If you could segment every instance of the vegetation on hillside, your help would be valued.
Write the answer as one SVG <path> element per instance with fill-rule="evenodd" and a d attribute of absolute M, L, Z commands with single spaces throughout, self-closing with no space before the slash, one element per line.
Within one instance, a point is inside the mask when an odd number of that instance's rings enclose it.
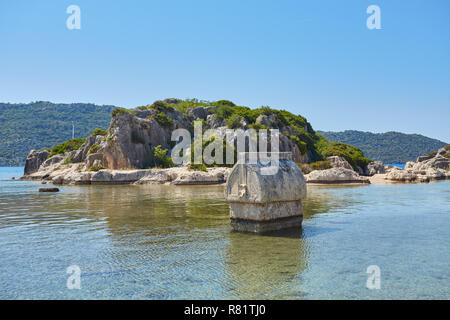
<path fill-rule="evenodd" d="M 49 158 L 53 156 L 58 154 L 62 155 L 67 152 L 78 150 L 86 140 L 86 138 L 75 138 L 77 139 L 72 139 L 70 140 L 57 145 L 50 149 L 50 153 L 48 157 Z"/>
<path fill-rule="evenodd" d="M 373 133 L 351 130 L 340 132 L 318 132 L 329 140 L 349 144 L 359 148 L 363 151 L 366 156 L 374 160 L 380 160 L 386 163 L 404 163 L 408 161 L 415 161 L 417 157 L 426 154 L 433 152 L 445 146 L 447 143 L 420 135 L 416 134 L 407 134 L 396 132 L 389 132 L 377 134 Z"/>
<path fill-rule="evenodd" d="M 168 150 L 166 149 L 162 149 L 161 145 L 159 145 L 153 148 L 154 167 L 167 168 L 174 167 L 175 165 L 173 162 L 171 157 L 167 154 Z"/>
<path fill-rule="evenodd" d="M 89 136 L 95 128 L 108 128 L 111 119 L 110 114 L 114 107 L 112 106 L 100 106 L 92 104 L 75 103 L 71 104 L 57 104 L 40 101 L 27 104 L 20 104 L 0 103 L 0 166 L 15 166 L 24 165 L 25 159 L 31 149 L 38 150 L 51 147 L 66 141 L 72 137 L 72 120 L 75 126 L 75 138 L 81 138 Z"/>
<path fill-rule="evenodd" d="M 362 151 L 358 148 L 342 143 L 329 142 L 327 139 L 314 131 L 310 123 L 302 115 L 295 115 L 285 110 L 280 110 L 265 106 L 253 109 L 243 106 L 239 106 L 228 100 L 210 101 L 191 99 L 184 100 L 178 99 L 167 99 L 163 101 L 157 101 L 150 105 L 139 107 L 141 109 L 152 109 L 162 113 L 169 113 L 175 110 L 185 113 L 189 108 L 205 107 L 209 107 L 216 117 L 224 121 L 228 127 L 233 129 L 244 126 L 244 121 L 249 128 L 260 129 L 266 129 L 269 127 L 255 122 L 260 115 L 272 116 L 275 119 L 272 127 L 278 129 L 298 145 L 299 149 L 302 154 L 309 152 L 313 162 L 326 160 L 326 156 L 337 155 L 344 157 L 356 170 L 357 166 L 363 167 L 372 160 L 365 157 Z M 289 128 L 294 134 L 290 134 L 286 131 Z"/>
<path fill-rule="evenodd" d="M 301 170 L 303 174 L 307 174 L 315 170 L 324 170 L 332 168 L 328 161 L 324 160 L 326 161 L 321 161 L 313 162 L 308 164 L 302 163 L 297 163 L 297 165 Z"/>
<path fill-rule="evenodd" d="M 110 115 L 114 117 L 124 114 L 136 114 L 136 110 L 104 106 L 86 105 L 82 104 L 60 105 L 47 102 L 39 102 L 27 105 L 0 104 L 1 111 L 0 123 L 7 123 L 6 127 L 0 127 L 10 137 L 0 144 L 0 157 L 10 161 L 1 163 L 3 165 L 22 164 L 28 152 L 32 149 L 39 149 L 57 144 L 52 150 L 52 154 L 58 154 L 79 148 L 82 139 L 71 140 L 61 144 L 65 140 L 71 135 L 71 123 L 75 121 L 77 137 L 85 137 L 92 133 L 94 135 L 106 135 L 108 131 L 98 128 L 107 128 L 110 121 Z M 193 99 L 167 99 L 163 101 L 156 101 L 150 105 L 138 107 L 137 109 L 151 109 L 157 111 L 153 118 L 163 127 L 169 128 L 174 124 L 170 114 L 176 110 L 186 114 L 187 109 L 199 107 L 208 107 L 215 117 L 221 119 L 231 128 L 237 128 L 245 125 L 249 128 L 257 129 L 267 129 L 267 126 L 255 122 L 260 115 L 269 116 L 272 123 L 271 127 L 278 129 L 298 146 L 302 154 L 308 153 L 312 162 L 325 161 L 327 156 L 334 155 L 344 156 L 353 167 L 366 165 L 370 160 L 364 157 L 363 152 L 358 148 L 342 143 L 329 142 L 326 138 L 315 132 L 309 122 L 300 115 L 295 115 L 285 110 L 274 109 L 267 106 L 263 106 L 253 109 L 243 106 L 239 106 L 228 100 L 208 101 Z M 15 162 L 11 160 L 11 144 L 15 141 L 21 157 Z M 136 144 L 143 143 L 142 138 L 132 131 L 132 142 Z M 26 139 L 31 137 L 39 137 L 34 143 L 21 144 L 19 139 Z M 155 165 L 165 166 L 163 150 L 155 150 L 160 157 L 160 163 Z M 15 134 L 17 139 L 10 139 Z M 18 127 L 13 131 L 14 124 Z M 91 153 L 98 150 L 91 149 Z M 206 142 L 203 148 L 210 142 Z"/>

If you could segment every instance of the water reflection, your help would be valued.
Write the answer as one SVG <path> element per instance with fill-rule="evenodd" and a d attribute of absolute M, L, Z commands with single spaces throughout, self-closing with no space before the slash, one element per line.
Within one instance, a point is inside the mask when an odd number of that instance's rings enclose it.
<path fill-rule="evenodd" d="M 253 299 L 276 298 L 320 298 L 371 297 L 364 290 L 365 268 L 374 262 L 387 267 L 385 284 L 395 283 L 394 289 L 379 291 L 387 297 L 405 297 L 413 282 L 421 281 L 420 285 L 428 290 L 430 296 L 446 297 L 448 278 L 448 250 L 445 246 L 448 241 L 448 183 L 423 185 L 389 186 L 312 186 L 308 188 L 308 198 L 303 202 L 304 214 L 303 229 L 284 230 L 261 235 L 231 232 L 228 205 L 224 199 L 223 186 L 170 186 L 160 185 L 138 186 L 61 186 L 58 194 L 38 194 L 39 183 L 8 181 L 0 186 L 0 283 L 3 289 L 0 298 L 84 298 L 186 299 L 243 298 Z M 84 274 L 83 291 L 65 291 L 67 265 L 79 264 Z"/>
<path fill-rule="evenodd" d="M 233 232 L 229 233 L 229 242 L 227 247 L 225 260 L 226 266 L 226 271 L 229 281 L 226 287 L 236 298 L 243 299 L 288 298 L 300 298 L 304 295 L 299 291 L 293 293 L 291 287 L 291 281 L 298 277 L 307 266 L 308 254 L 307 244 L 301 237 L 301 229 L 290 229 L 288 230 L 272 232 L 261 235 Z"/>

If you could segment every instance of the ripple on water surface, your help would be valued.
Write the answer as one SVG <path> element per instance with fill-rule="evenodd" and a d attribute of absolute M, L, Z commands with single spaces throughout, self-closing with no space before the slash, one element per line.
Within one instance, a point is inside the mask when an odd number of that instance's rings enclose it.
<path fill-rule="evenodd" d="M 335 186 L 309 186 L 308 197 L 304 204 L 303 230 L 291 230 L 261 235 L 231 232 L 228 215 L 228 205 L 224 200 L 222 186 L 177 187 L 173 186 L 62 186 L 57 194 L 38 194 L 39 182 L 13 181 L 3 177 L 15 174 L 0 171 L 0 282 L 2 286 L 0 298 L 59 298 L 195 299 L 234 298 L 280 299 L 396 298 L 449 299 L 450 276 L 448 266 L 450 261 L 449 250 L 450 182 L 403 185 Z M 66 268 L 71 265 L 79 265 L 82 271 L 82 290 L 68 290 Z M 366 269 L 370 265 L 380 266 L 382 283 L 380 290 L 368 290 Z"/>

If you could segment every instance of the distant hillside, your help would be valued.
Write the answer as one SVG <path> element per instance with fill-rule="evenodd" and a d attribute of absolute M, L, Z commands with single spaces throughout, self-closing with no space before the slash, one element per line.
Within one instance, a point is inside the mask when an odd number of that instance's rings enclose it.
<path fill-rule="evenodd" d="M 448 144 L 444 142 L 417 134 L 406 134 L 398 132 L 374 133 L 351 130 L 347 130 L 342 132 L 331 132 L 317 131 L 331 141 L 346 143 L 358 147 L 364 152 L 365 156 L 374 160 L 380 160 L 384 163 L 404 163 L 408 161 L 414 160 L 419 156 L 438 150 Z"/>
<path fill-rule="evenodd" d="M 96 128 L 108 128 L 111 118 L 110 114 L 115 106 L 100 106 L 92 104 L 77 103 L 69 104 L 57 104 L 41 101 L 28 104 L 20 104 L 0 103 L 0 166 L 8 166 L 23 165 L 28 152 L 32 149 L 41 149 L 45 147 L 50 147 L 67 140 L 72 137 L 72 121 L 74 122 L 75 128 L 75 137 L 86 137 Z"/>

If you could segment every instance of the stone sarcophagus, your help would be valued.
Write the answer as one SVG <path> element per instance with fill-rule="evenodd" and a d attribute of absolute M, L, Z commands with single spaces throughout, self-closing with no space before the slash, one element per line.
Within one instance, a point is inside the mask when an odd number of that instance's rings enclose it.
<path fill-rule="evenodd" d="M 278 161 L 275 166 L 249 156 L 250 153 L 240 154 L 240 160 L 234 167 L 228 179 L 225 192 L 227 200 L 230 204 L 230 215 L 232 228 L 238 231 L 261 232 L 301 226 L 303 216 L 302 209 L 302 200 L 306 198 L 306 182 L 300 169 L 291 159 L 291 153 L 281 152 L 278 156 Z"/>

